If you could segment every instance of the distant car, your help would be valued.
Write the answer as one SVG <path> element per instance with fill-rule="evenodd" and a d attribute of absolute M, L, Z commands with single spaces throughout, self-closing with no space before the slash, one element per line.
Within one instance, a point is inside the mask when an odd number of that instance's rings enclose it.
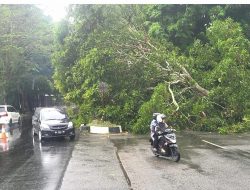
<path fill-rule="evenodd" d="M 38 135 L 39 141 L 42 141 L 49 138 L 56 137 L 68 137 L 72 140 L 75 139 L 75 129 L 72 122 L 69 119 L 66 113 L 66 112 L 61 109 L 57 108 L 47 108 L 49 107 L 43 108 L 39 107 L 38 109 L 37 107 L 32 117 L 33 135 Z"/>
<path fill-rule="evenodd" d="M 21 128 L 21 117 L 19 113 L 13 106 L 9 105 L 0 105 L 0 125 L 7 125 L 8 129 L 6 129 L 11 131 L 16 128 L 22 129 Z"/>

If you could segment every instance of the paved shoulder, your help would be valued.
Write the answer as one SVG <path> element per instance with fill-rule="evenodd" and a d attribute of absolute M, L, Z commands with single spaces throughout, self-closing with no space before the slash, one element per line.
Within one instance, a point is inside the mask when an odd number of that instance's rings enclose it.
<path fill-rule="evenodd" d="M 81 134 L 77 143 L 76 144 L 74 149 L 63 179 L 61 187 L 61 190 L 67 190 L 72 189 L 85 190 L 83 189 L 91 190 L 95 190 L 99 189 L 106 190 L 112 190 L 114 189 L 119 190 L 129 189 L 129 188 L 115 153 L 115 148 L 106 135 Z"/>

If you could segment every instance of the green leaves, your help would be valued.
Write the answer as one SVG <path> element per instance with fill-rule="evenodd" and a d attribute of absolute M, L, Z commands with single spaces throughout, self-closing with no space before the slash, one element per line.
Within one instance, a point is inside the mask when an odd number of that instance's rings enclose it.
<path fill-rule="evenodd" d="M 5 92 L 1 96 L 3 102 L 15 105 L 17 108 L 22 107 L 23 111 L 30 109 L 31 106 L 28 106 L 28 102 L 32 102 L 37 95 L 38 91 L 42 94 L 51 93 L 52 87 L 49 80 L 51 73 L 50 57 L 52 38 L 51 26 L 48 20 L 43 15 L 41 11 L 36 6 L 30 5 L 0 5 L 0 41 L 1 45 L 0 50 L 2 77 L 1 81 L 5 81 L 2 85 L 1 91 Z M 41 86 L 38 85 L 40 82 Z"/>
<path fill-rule="evenodd" d="M 208 29 L 207 32 L 208 39 L 210 40 L 208 44 L 202 45 L 199 43 L 195 43 L 194 48 L 190 51 L 192 58 L 192 63 L 194 63 L 198 60 L 202 65 L 206 63 L 211 65 L 210 69 L 202 76 L 202 72 L 195 72 L 195 75 L 202 78 L 205 84 L 209 85 L 210 93 L 208 98 L 214 106 L 208 111 L 211 113 L 216 113 L 219 115 L 211 115 L 207 120 L 208 123 L 212 131 L 213 126 L 217 125 L 219 131 L 225 133 L 227 127 L 230 131 L 232 124 L 235 132 L 237 127 L 241 128 L 244 125 L 243 120 L 245 111 L 249 109 L 246 105 L 249 101 L 249 95 L 250 91 L 249 84 L 249 77 L 250 71 L 248 67 L 249 53 L 250 46 L 249 45 L 249 40 L 245 37 L 239 24 L 230 19 L 223 20 L 215 20 Z M 216 120 L 221 120 L 220 124 L 216 124 L 213 122 L 216 117 Z M 202 68 L 195 65 L 196 70 Z M 207 54 L 201 53 L 206 50 Z"/>
<path fill-rule="evenodd" d="M 245 32 L 240 23 L 236 22 L 231 18 L 224 19 L 225 15 L 230 15 L 230 9 L 223 5 L 144 5 L 72 5 L 70 13 L 71 18 L 59 27 L 57 49 L 54 53 L 53 60 L 55 71 L 54 76 L 56 88 L 61 92 L 66 100 L 76 105 L 80 110 L 75 119 L 79 122 L 87 122 L 94 118 L 103 118 L 122 125 L 123 127 L 136 133 L 145 133 L 149 131 L 148 126 L 153 112 L 163 112 L 167 114 L 170 122 L 177 124 L 179 129 L 190 128 L 195 130 L 218 131 L 225 127 L 235 125 L 234 129 L 241 125 L 249 110 L 250 79 L 249 66 L 249 40 L 244 36 Z M 108 90 L 101 93 L 100 89 L 104 85 Z"/>
<path fill-rule="evenodd" d="M 160 36 L 160 38 L 162 34 L 163 36 L 163 31 L 159 23 L 153 23 L 150 27 L 148 32 L 150 36 L 156 38 Z"/>
<path fill-rule="evenodd" d="M 147 102 L 144 103 L 140 108 L 138 115 L 138 119 L 135 125 L 133 125 L 132 130 L 135 133 L 148 133 L 149 129 L 149 126 L 152 119 L 152 114 L 156 112 L 162 113 L 166 113 L 166 107 L 169 106 L 168 103 L 168 99 L 170 98 L 170 94 L 168 92 L 166 88 L 166 84 L 159 84 L 155 89 L 153 95 L 152 93 L 151 99 Z"/>

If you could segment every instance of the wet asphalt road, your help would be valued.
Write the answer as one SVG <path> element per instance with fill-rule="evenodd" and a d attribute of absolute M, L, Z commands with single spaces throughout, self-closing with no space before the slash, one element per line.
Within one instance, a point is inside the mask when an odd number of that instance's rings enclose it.
<path fill-rule="evenodd" d="M 9 136 L 9 139 L 7 143 L 1 140 L 0 153 L 0 189 L 3 190 L 50 190 L 59 189 L 64 172 L 70 159 L 75 142 L 72 142 L 68 140 L 60 139 L 55 140 L 46 142 L 42 145 L 38 141 L 38 137 L 33 138 L 31 134 L 31 127 L 28 123 L 24 126 L 24 130 L 21 134 L 18 130 L 14 130 L 13 135 Z"/>
<path fill-rule="evenodd" d="M 181 159 L 179 163 L 173 162 L 164 158 L 160 158 L 154 157 L 148 147 L 147 139 L 143 136 L 131 137 L 122 139 L 121 137 L 112 137 L 112 141 L 118 146 L 118 153 L 128 177 L 129 176 L 131 189 L 138 190 L 162 189 L 187 190 L 193 189 L 202 190 L 250 190 L 250 135 L 248 134 L 243 135 L 223 136 L 206 133 L 198 133 L 186 132 L 184 133 L 178 133 L 177 138 L 181 154 Z"/>
<path fill-rule="evenodd" d="M 0 189 L 17 190 L 24 190 L 28 189 L 41 190 L 64 190 L 85 189 L 89 190 L 93 189 L 131 189 L 135 190 L 168 189 L 184 190 L 197 189 L 212 190 L 216 189 L 221 190 L 248 190 L 250 186 L 250 134 L 227 136 L 223 136 L 207 133 L 197 133 L 189 132 L 177 133 L 177 140 L 180 148 L 181 158 L 179 163 L 161 158 L 154 157 L 151 152 L 149 147 L 148 136 L 135 136 L 126 134 L 120 135 L 100 135 L 83 133 L 72 142 L 67 139 L 53 140 L 41 145 L 36 138 L 32 139 L 30 127 L 26 127 L 21 136 L 17 131 L 10 139 L 7 145 L 1 142 L 0 151 Z"/>

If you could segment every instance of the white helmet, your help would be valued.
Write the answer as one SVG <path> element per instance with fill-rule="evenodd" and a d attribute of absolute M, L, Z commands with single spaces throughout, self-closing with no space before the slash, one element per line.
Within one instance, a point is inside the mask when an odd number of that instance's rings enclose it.
<path fill-rule="evenodd" d="M 156 119 L 158 114 L 159 115 L 161 113 L 153 113 L 153 119 L 157 120 Z"/>
<path fill-rule="evenodd" d="M 162 120 L 166 118 L 166 115 L 164 114 L 160 114 L 156 116 L 158 117 L 156 119 L 158 123 L 160 123 L 164 121 Z"/>

